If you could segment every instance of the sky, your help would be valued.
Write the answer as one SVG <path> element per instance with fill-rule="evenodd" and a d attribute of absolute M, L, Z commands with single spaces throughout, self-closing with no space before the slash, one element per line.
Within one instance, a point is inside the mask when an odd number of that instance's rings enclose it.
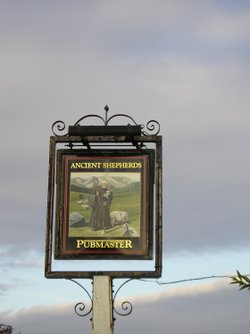
<path fill-rule="evenodd" d="M 109 116 L 120 113 L 133 117 L 138 124 L 145 124 L 152 118 L 160 123 L 163 140 L 163 221 L 164 229 L 163 252 L 163 273 L 158 282 L 164 283 L 200 277 L 233 275 L 238 270 L 245 274 L 249 273 L 250 160 L 249 151 L 250 127 L 250 0 L 212 0 L 208 1 L 154 0 L 60 1 L 2 0 L 0 4 L 0 126 L 1 139 L 0 190 L 1 225 L 0 242 L 0 322 L 14 326 L 16 332 L 31 334 L 72 332 L 90 332 L 91 324 L 89 318 L 78 317 L 74 312 L 74 305 L 87 297 L 77 284 L 64 280 L 48 280 L 44 278 L 44 258 L 49 138 L 52 134 L 51 125 L 59 119 L 72 126 L 80 117 L 90 114 L 104 115 L 104 105 L 109 104 Z M 115 332 L 157 333 L 210 333 L 214 331 L 227 334 L 248 332 L 250 322 L 248 314 L 250 295 L 229 284 L 228 277 L 160 285 L 153 281 L 131 281 L 120 290 L 118 299 L 131 301 L 134 311 L 127 317 L 116 316 Z M 85 280 L 80 282 L 91 292 L 91 280 Z M 125 263 L 117 263 L 115 269 L 123 267 Z M 120 280 L 115 280 L 114 287 L 119 288 Z"/>

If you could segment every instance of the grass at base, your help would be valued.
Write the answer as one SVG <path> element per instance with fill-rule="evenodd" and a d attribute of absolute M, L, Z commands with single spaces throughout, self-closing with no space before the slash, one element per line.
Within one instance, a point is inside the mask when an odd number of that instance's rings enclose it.
<path fill-rule="evenodd" d="M 124 226 L 120 226 L 120 227 L 114 230 L 105 232 L 104 230 L 92 231 L 88 223 L 90 219 L 91 215 L 91 208 L 83 209 L 81 204 L 77 203 L 80 199 L 79 193 L 75 192 L 71 192 L 70 201 L 70 213 L 77 212 L 84 217 L 86 222 L 86 226 L 77 228 L 71 227 L 69 229 L 69 237 L 122 237 L 125 231 Z M 128 213 L 129 225 L 130 227 L 134 228 L 138 236 L 140 236 L 140 196 L 139 192 L 130 192 L 132 193 L 125 192 L 121 192 L 113 195 L 113 200 L 111 204 L 110 211 L 125 211 Z M 87 199 L 89 196 L 85 195 L 84 199 Z"/>

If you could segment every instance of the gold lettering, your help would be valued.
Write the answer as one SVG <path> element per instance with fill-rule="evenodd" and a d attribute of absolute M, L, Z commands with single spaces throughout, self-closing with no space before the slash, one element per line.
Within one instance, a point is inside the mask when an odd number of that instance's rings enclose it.
<path fill-rule="evenodd" d="M 77 247 L 75 248 L 81 248 L 82 244 L 83 246 L 84 241 L 82 240 L 77 240 Z"/>
<path fill-rule="evenodd" d="M 122 249 L 133 248 L 131 240 L 103 240 L 89 240 L 80 239 L 76 240 L 76 247 L 77 249 L 82 248 L 102 249 L 109 248 Z"/>
<path fill-rule="evenodd" d="M 103 168 L 112 169 L 117 169 L 121 168 L 128 169 L 138 169 L 142 168 L 142 162 L 108 162 L 104 162 L 102 165 Z"/>
<path fill-rule="evenodd" d="M 104 163 L 98 162 L 83 162 L 77 161 L 79 162 L 72 162 L 70 166 L 70 169 L 98 169 L 102 168 L 109 169 L 141 169 L 142 167 L 142 162 L 102 162 Z"/>
<path fill-rule="evenodd" d="M 126 244 L 126 247 L 124 248 L 132 248 L 132 241 L 130 240 L 125 240 Z"/>
<path fill-rule="evenodd" d="M 70 166 L 70 169 L 96 169 L 101 168 L 101 162 L 72 162 Z"/>

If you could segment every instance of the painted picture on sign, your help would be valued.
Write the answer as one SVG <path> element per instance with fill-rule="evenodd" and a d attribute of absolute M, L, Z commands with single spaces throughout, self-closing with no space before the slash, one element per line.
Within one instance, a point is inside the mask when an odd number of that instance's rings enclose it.
<path fill-rule="evenodd" d="M 96 172 L 82 173 L 76 173 L 72 172 L 70 175 L 70 193 L 69 216 L 69 222 L 68 237 L 94 237 L 99 236 L 104 237 L 123 237 L 125 236 L 140 237 L 140 220 L 141 198 L 140 194 L 141 186 L 141 174 L 137 172 L 126 172 L 122 173 L 120 172 L 100 173 Z"/>
<path fill-rule="evenodd" d="M 83 152 L 69 152 L 65 150 L 58 153 L 58 170 L 57 221 L 57 227 L 55 249 L 55 258 L 84 258 L 88 259 L 95 258 L 116 259 L 139 258 L 151 258 L 152 238 L 152 215 L 153 171 L 154 155 L 152 150 L 146 150 L 142 153 L 131 151 L 119 151 L 118 153 L 113 151 L 87 153 Z"/>

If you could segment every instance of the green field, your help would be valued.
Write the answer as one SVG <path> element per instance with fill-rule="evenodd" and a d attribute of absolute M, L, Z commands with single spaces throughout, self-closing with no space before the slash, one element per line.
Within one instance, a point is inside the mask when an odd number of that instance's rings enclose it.
<path fill-rule="evenodd" d="M 103 230 L 93 231 L 90 229 L 89 222 L 91 215 L 92 211 L 90 207 L 87 207 L 88 194 L 83 195 L 77 192 L 71 192 L 70 197 L 70 204 L 69 213 L 77 212 L 85 218 L 85 222 L 86 226 L 82 227 L 69 227 L 69 237 L 121 237 L 125 231 L 122 225 L 113 230 L 104 232 Z M 140 195 L 139 190 L 135 192 L 125 192 L 113 193 L 113 199 L 111 204 L 110 211 L 125 211 L 128 213 L 129 225 L 136 230 L 138 236 L 140 236 Z M 79 201 L 83 201 L 83 203 L 78 203 Z"/>

